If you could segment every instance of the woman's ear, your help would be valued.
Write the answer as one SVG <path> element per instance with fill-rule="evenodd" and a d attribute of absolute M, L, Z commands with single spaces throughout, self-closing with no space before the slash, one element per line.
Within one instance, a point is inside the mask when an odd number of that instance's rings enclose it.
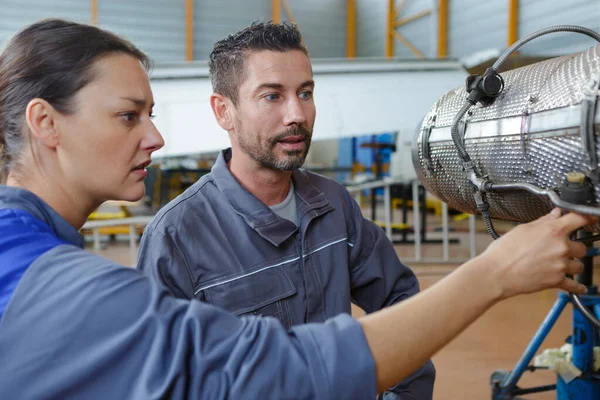
<path fill-rule="evenodd" d="M 216 119 L 218 123 L 222 128 L 228 132 L 234 129 L 233 128 L 232 116 L 233 106 L 232 102 L 225 96 L 221 94 L 217 93 L 213 93 L 210 98 L 210 104 Z"/>
<path fill-rule="evenodd" d="M 29 102 L 26 108 L 26 121 L 32 136 L 36 138 L 44 145 L 50 148 L 55 148 L 59 142 L 59 136 L 56 127 L 56 110 L 46 101 L 42 99 L 36 98 Z"/>

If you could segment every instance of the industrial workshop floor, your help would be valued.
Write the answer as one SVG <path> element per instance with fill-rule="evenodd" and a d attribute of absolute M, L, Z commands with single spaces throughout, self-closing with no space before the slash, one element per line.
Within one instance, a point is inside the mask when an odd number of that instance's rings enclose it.
<path fill-rule="evenodd" d="M 508 300 L 494 307 L 433 358 L 437 373 L 434 396 L 434 400 L 481 399 L 490 399 L 489 381 L 490 375 L 496 369 L 510 370 L 518 360 L 529 341 L 556 299 L 557 291 L 551 290 L 535 294 L 522 296 Z M 409 263 L 420 280 L 422 289 L 428 288 L 456 268 L 456 264 L 440 263 L 426 264 Z M 571 310 L 568 306 L 540 349 L 561 347 L 570 332 Z M 456 223 L 452 224 L 451 238 L 459 239 L 459 243 L 451 244 L 449 250 L 450 258 L 467 258 L 469 254 L 468 235 L 466 231 L 466 220 L 463 225 Z M 118 241 L 97 253 L 129 266 L 133 255 L 129 250 L 127 241 Z M 525 373 L 518 386 L 526 387 L 556 383 L 555 373 L 548 371 L 538 371 L 533 373 Z M 481 221 L 477 221 L 476 241 L 478 254 L 492 241 L 482 227 Z M 441 258 L 443 247 L 439 244 L 423 244 L 423 257 Z M 409 244 L 400 244 L 395 247 L 400 258 L 414 258 L 414 247 Z M 523 398 L 536 400 L 555 399 L 555 392 L 530 395 Z M 498 224 L 497 228 L 500 233 L 511 228 L 510 224 Z M 428 237 L 435 238 L 438 233 L 435 228 L 431 228 L 432 232 Z M 361 311 L 355 308 L 353 314 L 357 317 L 361 315 Z M 598 273 L 595 282 L 600 282 Z M 469 292 L 465 291 L 464 296 L 469 296 Z M 432 221 L 432 227 L 438 222 Z"/>

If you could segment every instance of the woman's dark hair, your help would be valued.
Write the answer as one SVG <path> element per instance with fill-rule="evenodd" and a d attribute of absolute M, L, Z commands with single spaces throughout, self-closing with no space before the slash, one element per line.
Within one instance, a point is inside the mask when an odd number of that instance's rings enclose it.
<path fill-rule="evenodd" d="M 9 171 L 17 163 L 23 147 L 25 112 L 28 103 L 35 98 L 44 99 L 58 111 L 64 114 L 69 114 L 75 111 L 73 100 L 75 94 L 94 79 L 93 63 L 103 56 L 118 53 L 130 55 L 137 58 L 148 71 L 151 65 L 150 59 L 132 43 L 112 33 L 93 26 L 57 19 L 46 19 L 25 27 L 9 41 L 0 56 L 0 183 L 4 183 Z"/>

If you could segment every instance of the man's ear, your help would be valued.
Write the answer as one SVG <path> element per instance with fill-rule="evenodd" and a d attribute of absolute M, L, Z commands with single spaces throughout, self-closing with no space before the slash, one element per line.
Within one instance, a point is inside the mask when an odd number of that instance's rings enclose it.
<path fill-rule="evenodd" d="M 26 121 L 32 136 L 36 138 L 44 145 L 50 148 L 55 148 L 59 142 L 59 136 L 56 127 L 56 116 L 57 112 L 46 100 L 35 98 L 29 102 L 26 108 Z"/>
<path fill-rule="evenodd" d="M 223 95 L 218 93 L 213 93 L 210 98 L 210 104 L 216 119 L 218 123 L 222 128 L 228 132 L 232 131 L 234 127 L 233 122 L 233 111 L 234 106 L 230 99 Z"/>

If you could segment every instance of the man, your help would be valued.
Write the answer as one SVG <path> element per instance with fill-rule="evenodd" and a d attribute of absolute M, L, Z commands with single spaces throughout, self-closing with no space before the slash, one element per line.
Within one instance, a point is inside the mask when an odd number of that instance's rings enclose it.
<path fill-rule="evenodd" d="M 176 296 L 188 299 L 195 298 L 221 307 L 238 315 L 253 314 L 276 317 L 286 328 L 308 322 L 320 322 L 341 313 L 351 313 L 351 301 L 370 313 L 406 299 L 419 291 L 418 283 L 412 271 L 400 262 L 392 245 L 379 227 L 364 218 L 359 207 L 344 187 L 331 179 L 300 169 L 309 150 L 316 111 L 313 99 L 314 83 L 308 53 L 295 26 L 289 24 L 256 23 L 216 43 L 210 57 L 210 70 L 214 92 L 210 102 L 218 123 L 230 134 L 231 148 L 221 152 L 211 172 L 162 209 L 146 229 L 141 245 L 138 268 L 157 278 Z M 432 362 L 428 361 L 417 372 L 386 392 L 385 399 L 431 399 L 435 372 Z"/>

